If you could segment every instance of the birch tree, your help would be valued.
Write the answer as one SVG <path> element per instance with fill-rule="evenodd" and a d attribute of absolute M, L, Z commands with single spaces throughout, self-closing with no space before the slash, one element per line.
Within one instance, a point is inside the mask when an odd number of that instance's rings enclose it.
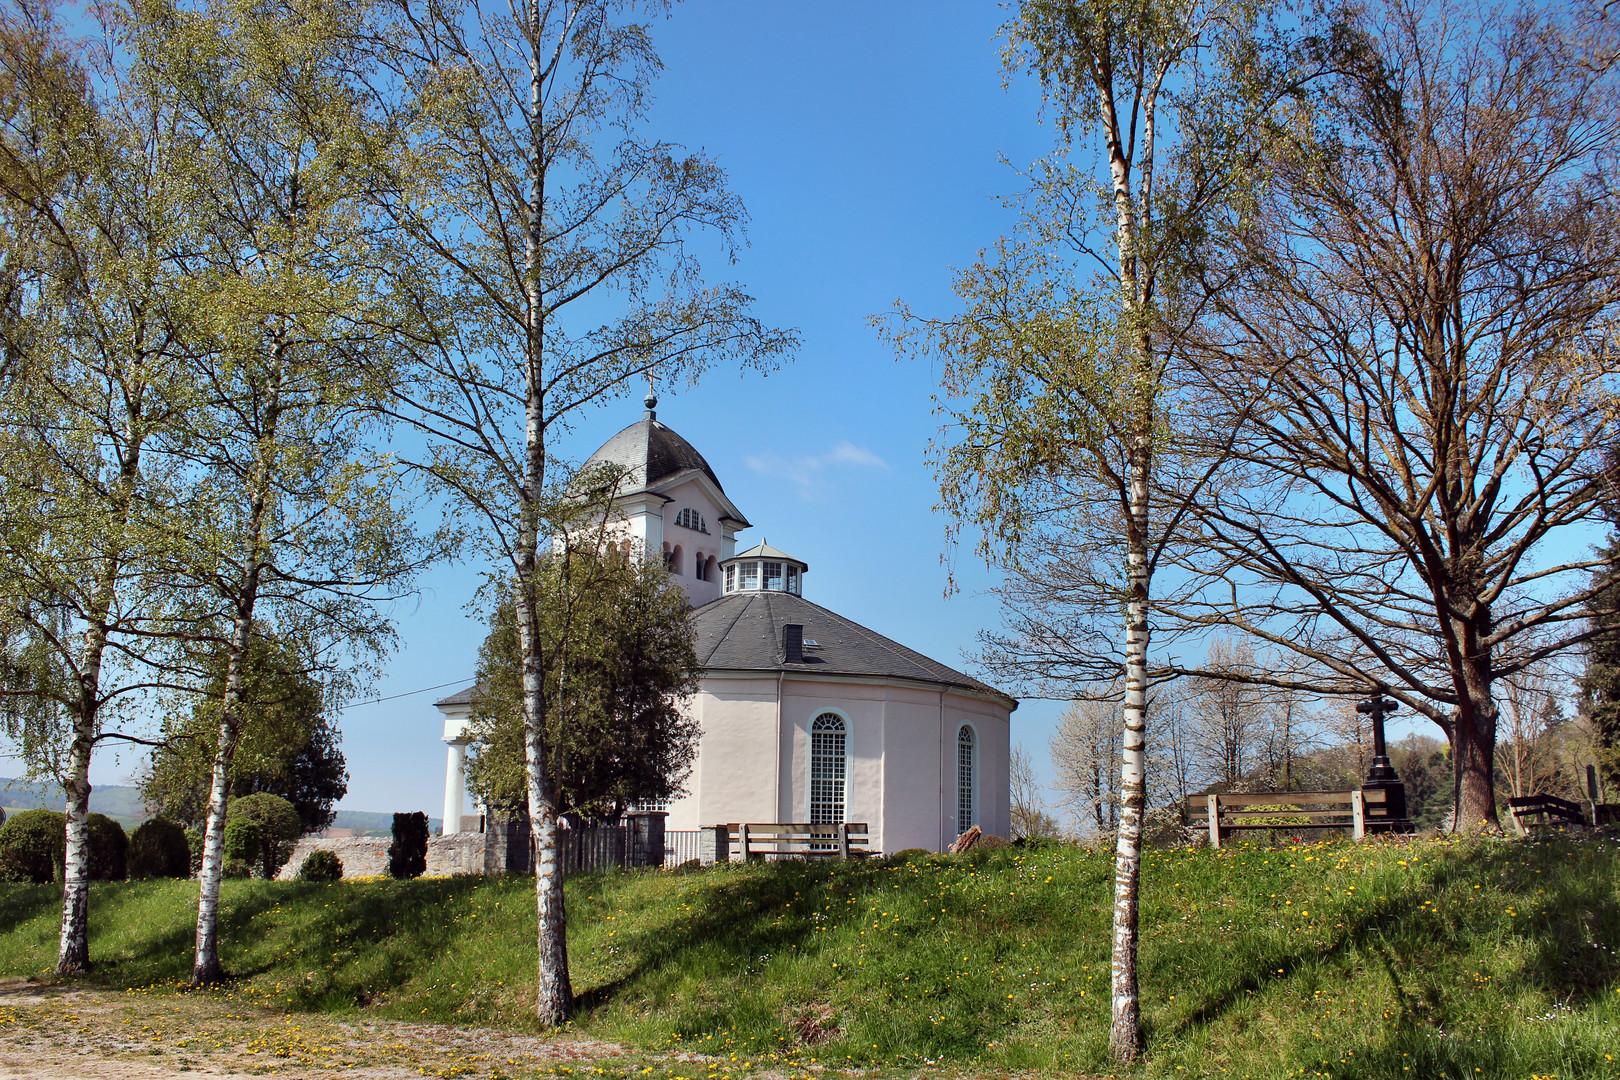
<path fill-rule="evenodd" d="M 223 975 L 218 949 L 218 898 L 233 757 L 246 722 L 244 692 L 258 636 L 271 624 L 305 676 L 319 672 L 329 701 L 381 656 L 393 634 L 378 606 L 399 594 L 432 551 L 418 542 L 381 445 L 383 403 L 392 381 L 391 351 L 377 347 L 376 224 L 368 196 L 387 144 L 369 127 L 353 72 L 365 56 L 355 51 L 360 29 L 350 6 L 311 0 L 279 8 L 228 0 L 185 9 L 159 0 L 137 4 L 129 20 L 139 77 L 171 101 L 195 161 L 197 235 L 180 266 L 208 313 L 184 348 L 198 400 L 186 416 L 184 456 L 195 483 L 187 511 L 197 525 L 171 572 L 202 632 L 187 639 L 199 687 L 220 693 L 201 865 L 193 985 L 217 982 Z"/>
<path fill-rule="evenodd" d="M 557 850 L 558 788 L 545 733 L 553 726 L 546 683 L 568 679 L 567 647 L 548 652 L 541 623 L 548 600 L 540 563 L 567 478 L 557 446 L 572 417 L 596 402 L 636 388 L 654 372 L 665 383 L 683 383 L 711 364 L 767 365 L 795 344 L 792 335 L 765 326 L 749 314 L 750 298 L 735 284 L 705 285 L 701 254 L 734 257 L 744 210 L 712 158 L 643 136 L 643 123 L 658 62 L 647 20 L 663 5 L 614 0 L 526 0 L 522 4 L 398 0 L 378 54 L 390 77 L 374 81 L 376 100 L 410 141 L 383 205 L 407 238 L 394 282 L 399 312 L 421 328 L 412 341 L 413 374 L 399 385 L 399 412 L 426 432 L 436 449 L 420 462 L 479 535 L 495 580 L 510 582 L 522 664 L 527 799 L 534 830 L 538 950 L 537 1016 L 544 1025 L 562 1023 L 572 1012 L 561 873 Z"/>
<path fill-rule="evenodd" d="M 978 552 L 1005 571 L 1009 633 L 992 638 L 988 667 L 1035 684 L 1123 681 L 1120 809 L 1116 850 L 1110 1048 L 1122 1063 L 1142 1050 L 1136 956 L 1141 837 L 1147 795 L 1146 732 L 1154 571 L 1198 482 L 1197 468 L 1178 454 L 1173 423 L 1182 380 L 1173 343 L 1199 305 L 1183 284 L 1182 264 L 1204 213 L 1241 190 L 1253 133 L 1269 116 L 1279 82 L 1254 9 L 1199 0 L 1025 0 L 1006 32 L 1006 70 L 1036 75 L 1062 138 L 1059 150 L 1032 170 L 1018 229 L 956 278 L 965 313 L 954 320 L 920 320 L 902 305 L 894 333 L 902 352 L 937 355 L 944 361 L 942 407 L 949 422 L 938 458 L 944 509 L 979 534 Z M 1166 129 L 1185 136 L 1165 167 Z M 1123 633 L 1110 629 L 1123 611 Z M 1154 503 L 1155 492 L 1180 493 Z"/>
<path fill-rule="evenodd" d="M 0 449 L 7 481 L 0 488 L 0 621 L 26 668 L 7 680 L 5 701 L 11 720 L 23 719 L 34 767 L 54 772 L 66 792 L 66 865 L 57 971 L 77 973 L 89 967 L 88 774 L 94 749 L 108 740 L 143 740 L 110 727 L 165 681 L 161 661 L 169 642 L 183 630 L 161 572 L 177 543 L 176 504 L 184 480 L 172 454 L 175 420 L 192 404 L 178 346 L 197 316 L 171 258 L 192 229 L 184 149 L 172 139 L 176 119 L 168 101 L 125 75 L 126 37 L 116 11 L 104 7 L 82 16 L 101 35 L 93 52 L 67 35 L 46 6 L 22 3 L 0 7 L 0 199 L 13 237 L 27 240 L 6 252 L 10 304 L 4 319 L 6 370 L 0 389 Z"/>
<path fill-rule="evenodd" d="M 1265 146 L 1266 185 L 1242 214 L 1209 221 L 1210 349 L 1198 366 L 1212 390 L 1201 402 L 1231 466 L 1224 483 L 1196 505 L 1202 544 L 1184 568 L 1220 581 L 1179 611 L 1190 626 L 1232 628 L 1298 660 L 1296 671 L 1266 681 L 1322 695 L 1390 695 L 1446 732 L 1459 778 L 1458 828 L 1497 830 L 1493 769 L 1500 711 L 1498 683 L 1587 640 L 1595 630 L 1583 620 L 1602 558 L 1571 541 L 1600 519 L 1602 454 L 1619 439 L 1612 337 L 1620 300 L 1620 205 L 1615 196 L 1615 155 L 1620 146 L 1620 79 L 1611 50 L 1570 7 L 1527 5 L 1487 13 L 1445 2 L 1392 1 L 1353 11 L 1322 48 L 1326 74 L 1293 125 Z"/>

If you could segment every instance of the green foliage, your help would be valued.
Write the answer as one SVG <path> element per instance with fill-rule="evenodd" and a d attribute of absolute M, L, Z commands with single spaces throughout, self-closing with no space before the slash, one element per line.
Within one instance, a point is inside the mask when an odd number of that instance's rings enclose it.
<path fill-rule="evenodd" d="M 205 839 L 201 829 L 187 828 L 185 832 L 189 855 L 190 865 L 190 876 L 196 876 L 200 869 L 204 849 Z"/>
<path fill-rule="evenodd" d="M 161 817 L 153 817 L 141 823 L 130 836 L 128 860 L 129 877 L 133 879 L 154 878 L 185 878 L 190 876 L 190 851 L 186 832 L 180 825 Z"/>
<path fill-rule="evenodd" d="M 252 863 L 262 858 L 263 848 L 263 833 L 257 821 L 246 818 L 238 818 L 226 822 L 223 837 L 223 858 L 227 861 L 238 861 Z"/>
<path fill-rule="evenodd" d="M 88 872 L 92 881 L 123 881 L 127 876 L 129 840 L 122 826 L 117 822 L 103 814 L 91 813 L 88 818 Z"/>
<path fill-rule="evenodd" d="M 5 880 L 11 881 L 22 880 L 43 883 L 61 879 L 65 860 L 65 815 L 61 812 L 42 809 L 20 811 L 0 826 L 0 852 Z"/>
<path fill-rule="evenodd" d="M 318 882 L 328 882 L 340 880 L 343 875 L 343 867 L 341 861 L 335 853 L 327 850 L 315 850 L 306 857 L 299 870 L 297 875 L 300 880 Z"/>
<path fill-rule="evenodd" d="M 926 1070 L 981 1075 L 1267 1078 L 1324 1072 L 1338 1080 L 1422 1077 L 1609 1078 L 1620 1049 L 1620 962 L 1604 945 L 1620 939 L 1620 844 L 1555 836 L 1526 842 L 1381 842 L 1144 851 L 1141 923 L 1146 1059 L 1138 1070 L 1107 1064 L 1110 855 L 1064 846 L 947 858 L 735 865 L 677 874 L 656 871 L 573 875 L 566 886 L 575 979 L 599 1004 L 575 1017 L 579 1035 L 662 1052 L 711 1053 L 721 1072 L 732 1054 L 787 1073 L 811 1058 L 888 1075 Z M 424 878 L 412 881 L 230 882 L 222 893 L 221 944 L 244 974 L 231 988 L 236 1001 L 276 1007 L 532 1031 L 534 893 L 526 878 Z M 188 934 L 197 896 L 192 882 L 149 882 L 104 886 L 96 894 L 94 979 L 106 986 L 158 987 L 185 978 L 188 959 L 172 942 Z M 53 888 L 9 887 L 0 896 L 0 975 L 35 972 L 55 954 Z M 825 1043 L 807 1044 L 794 1020 L 811 1009 L 825 1017 Z M 702 1058 L 670 1070 L 688 1076 L 708 1071 Z"/>
<path fill-rule="evenodd" d="M 425 872 L 429 829 L 427 815 L 421 812 L 393 814 L 392 841 L 388 850 L 390 876 L 405 879 L 418 877 Z"/>
<path fill-rule="evenodd" d="M 691 609 L 681 590 L 669 586 L 667 570 L 654 563 L 572 549 L 546 558 L 541 564 L 542 594 L 556 598 L 541 609 L 542 648 L 551 656 L 566 646 L 569 659 L 567 680 L 547 681 L 547 744 L 564 811 L 608 817 L 638 798 L 664 799 L 679 794 L 696 752 L 697 726 L 680 707 L 696 687 L 699 671 L 692 641 Z M 469 728 L 474 740 L 468 768 L 468 786 L 481 802 L 494 806 L 526 805 L 521 653 L 513 604 L 509 601 L 496 608 L 480 657 Z"/>
<path fill-rule="evenodd" d="M 255 871 L 271 880 L 291 855 L 295 843 L 302 834 L 302 822 L 292 804 L 280 796 L 262 792 L 235 799 L 229 804 L 226 828 L 226 858 L 240 857 L 251 863 Z M 232 854 L 230 839 L 232 823 L 251 822 L 257 829 L 257 850 L 249 854 Z"/>
<path fill-rule="evenodd" d="M 1587 647 L 1584 670 L 1580 686 L 1582 713 L 1589 719 L 1607 802 L 1620 802 L 1620 450 L 1610 450 L 1603 473 L 1606 496 L 1603 501 L 1603 512 L 1614 532 L 1602 554 L 1606 564 L 1595 572 L 1596 581 L 1602 588 L 1588 606 L 1588 615 L 1596 634 Z"/>
<path fill-rule="evenodd" d="M 306 834 L 330 826 L 336 803 L 346 793 L 348 776 L 339 733 L 328 715 L 324 692 L 295 647 L 264 628 L 256 628 L 242 675 L 239 735 L 230 770 L 229 796 L 235 798 L 263 792 L 281 796 L 295 806 Z M 144 802 L 169 819 L 200 828 L 207 814 L 225 674 L 225 656 L 215 651 L 203 663 L 209 674 L 203 693 L 188 710 L 164 719 L 164 744 L 156 750 L 139 786 Z"/>
<path fill-rule="evenodd" d="M 250 878 L 253 873 L 253 865 L 246 860 L 226 858 L 222 865 L 222 877 L 226 879 L 237 880 Z"/>

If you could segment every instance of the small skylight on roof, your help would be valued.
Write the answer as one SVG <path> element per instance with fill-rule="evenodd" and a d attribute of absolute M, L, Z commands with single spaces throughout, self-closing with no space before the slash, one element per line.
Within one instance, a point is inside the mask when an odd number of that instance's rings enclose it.
<path fill-rule="evenodd" d="M 806 638 L 802 642 L 803 647 L 808 648 L 819 648 L 819 643 L 813 639 Z"/>

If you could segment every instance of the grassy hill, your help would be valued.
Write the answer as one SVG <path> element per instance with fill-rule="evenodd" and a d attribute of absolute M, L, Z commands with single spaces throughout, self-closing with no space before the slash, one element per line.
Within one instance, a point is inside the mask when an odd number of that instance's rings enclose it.
<path fill-rule="evenodd" d="M 1620 846 L 1614 838 L 1557 838 L 1152 851 L 1146 856 L 1141 959 L 1148 1057 L 1131 1075 L 1232 1077 L 1453 1078 L 1620 1076 Z M 903 1067 L 952 1064 L 975 1071 L 1106 1072 L 1111 856 L 1066 848 L 840 865 L 796 863 L 582 875 L 569 881 L 570 942 L 581 1032 L 648 1048 L 687 1047 L 742 1062 Z M 228 968 L 243 974 L 230 993 L 276 1007 L 528 1027 L 535 965 L 533 888 L 526 879 L 458 879 L 313 883 L 226 882 L 222 952 Z M 92 900 L 94 978 L 105 985 L 165 988 L 188 973 L 192 883 L 97 885 Z M 0 886 L 0 973 L 43 972 L 54 960 L 59 894 L 49 887 Z"/>

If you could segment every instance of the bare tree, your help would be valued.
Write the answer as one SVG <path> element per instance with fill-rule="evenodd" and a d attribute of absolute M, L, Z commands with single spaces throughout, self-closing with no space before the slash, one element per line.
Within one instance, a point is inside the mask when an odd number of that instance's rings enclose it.
<path fill-rule="evenodd" d="M 1234 790 L 1240 789 L 1261 760 L 1263 739 L 1269 726 L 1269 704 L 1265 690 L 1253 682 L 1258 670 L 1252 648 L 1245 642 L 1220 636 L 1211 643 L 1201 669 L 1205 674 L 1193 677 L 1188 685 L 1194 743 L 1209 781 Z"/>
<path fill-rule="evenodd" d="M 1180 610 L 1188 625 L 1234 628 L 1300 659 L 1302 670 L 1261 680 L 1326 695 L 1389 694 L 1439 725 L 1450 739 L 1459 776 L 1461 828 L 1497 828 L 1492 772 L 1500 708 L 1497 685 L 1592 634 L 1582 619 L 1598 560 L 1569 541 L 1599 514 L 1601 453 L 1618 439 L 1611 336 L 1620 296 L 1620 206 L 1614 169 L 1620 142 L 1620 79 L 1601 43 L 1561 7 L 1465 8 L 1447 1 L 1390 0 L 1346 13 L 1344 26 L 1324 44 L 1327 69 L 1311 108 L 1266 146 L 1270 185 L 1256 189 L 1256 203 L 1211 232 L 1206 287 L 1217 314 L 1206 359 L 1214 447 L 1237 463 L 1197 506 L 1205 545 L 1185 568 L 1223 582 Z"/>
<path fill-rule="evenodd" d="M 1063 713 L 1050 741 L 1050 752 L 1057 774 L 1057 786 L 1083 834 L 1099 837 L 1111 834 L 1118 827 L 1121 793 L 1119 770 L 1115 768 L 1123 730 L 1120 701 L 1117 693 L 1111 698 L 1073 700 Z"/>
<path fill-rule="evenodd" d="M 1009 765 L 1010 799 L 1010 825 L 1015 836 L 1026 838 L 1054 838 L 1061 835 L 1061 830 L 1055 818 L 1047 811 L 1029 754 L 1021 745 L 1012 748 Z"/>

